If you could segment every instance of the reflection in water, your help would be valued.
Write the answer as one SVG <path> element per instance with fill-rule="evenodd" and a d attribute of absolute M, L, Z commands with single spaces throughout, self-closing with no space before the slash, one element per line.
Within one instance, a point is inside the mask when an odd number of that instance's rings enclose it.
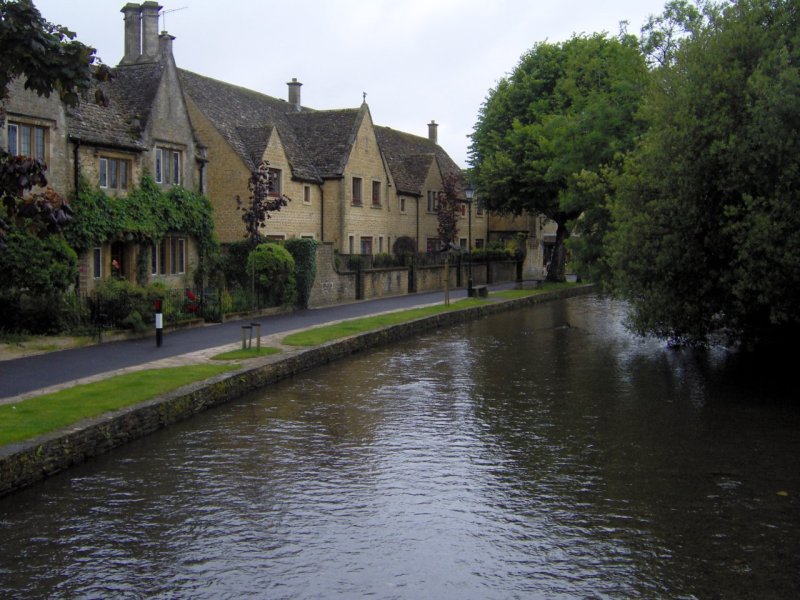
<path fill-rule="evenodd" d="M 270 388 L 137 443 L 0 502 L 0 597 L 157 597 L 380 598 L 793 597 L 800 588 L 800 410 L 779 393 L 736 379 L 724 352 L 669 351 L 656 341 L 634 339 L 621 327 L 622 306 L 606 300 L 579 297 L 432 333 L 398 346 L 354 357 Z"/>

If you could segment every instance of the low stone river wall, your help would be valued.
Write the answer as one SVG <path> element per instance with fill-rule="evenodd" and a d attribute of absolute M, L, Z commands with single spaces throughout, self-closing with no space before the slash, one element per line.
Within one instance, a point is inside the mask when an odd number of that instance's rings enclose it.
<path fill-rule="evenodd" d="M 463 323 L 485 316 L 554 300 L 594 292 L 594 286 L 588 285 L 517 299 L 488 302 L 483 305 L 431 316 L 369 332 L 306 349 L 260 359 L 241 368 L 179 389 L 146 402 L 78 423 L 70 427 L 20 443 L 0 447 L 0 496 L 14 492 L 81 462 L 192 416 L 211 407 L 240 397 L 250 391 L 346 356 L 442 327 Z"/>

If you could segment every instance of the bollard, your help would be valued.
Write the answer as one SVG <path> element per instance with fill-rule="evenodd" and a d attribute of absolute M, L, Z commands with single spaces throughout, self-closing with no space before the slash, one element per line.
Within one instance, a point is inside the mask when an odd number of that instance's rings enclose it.
<path fill-rule="evenodd" d="M 252 322 L 251 325 L 255 330 L 256 342 L 256 348 L 259 352 L 261 348 L 261 324 L 256 322 Z"/>
<path fill-rule="evenodd" d="M 157 347 L 161 347 L 163 342 L 163 323 L 162 304 L 162 300 L 155 300 L 155 317 L 156 339 L 156 343 Z"/>
<path fill-rule="evenodd" d="M 242 350 L 246 350 L 251 342 L 252 338 L 252 326 L 248 325 L 242 325 Z"/>

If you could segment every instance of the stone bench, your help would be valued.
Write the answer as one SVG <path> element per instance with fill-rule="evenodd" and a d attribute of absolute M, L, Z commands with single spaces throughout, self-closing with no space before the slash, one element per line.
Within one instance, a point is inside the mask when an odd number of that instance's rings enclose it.
<path fill-rule="evenodd" d="M 487 285 L 474 285 L 471 292 L 470 297 L 488 297 L 489 290 Z"/>

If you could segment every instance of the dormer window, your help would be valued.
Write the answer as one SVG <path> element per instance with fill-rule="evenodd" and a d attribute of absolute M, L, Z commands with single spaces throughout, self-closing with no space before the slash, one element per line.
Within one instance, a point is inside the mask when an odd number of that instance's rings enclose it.
<path fill-rule="evenodd" d="M 282 193 L 282 172 L 280 169 L 270 168 L 268 169 L 269 185 L 269 194 L 273 196 L 280 196 Z"/>
<path fill-rule="evenodd" d="M 362 202 L 362 178 L 356 177 L 352 177 L 352 194 L 351 201 L 353 205 L 361 206 Z"/>
<path fill-rule="evenodd" d="M 164 147 L 157 147 L 155 150 L 155 178 L 157 183 L 172 185 L 181 185 L 181 153 L 180 151 Z"/>
<path fill-rule="evenodd" d="M 125 159 L 106 157 L 101 156 L 99 160 L 99 187 L 102 189 L 107 189 L 115 191 L 127 190 L 130 171 L 130 161 Z"/>
<path fill-rule="evenodd" d="M 372 206 L 381 206 L 381 181 L 372 181 Z"/>

